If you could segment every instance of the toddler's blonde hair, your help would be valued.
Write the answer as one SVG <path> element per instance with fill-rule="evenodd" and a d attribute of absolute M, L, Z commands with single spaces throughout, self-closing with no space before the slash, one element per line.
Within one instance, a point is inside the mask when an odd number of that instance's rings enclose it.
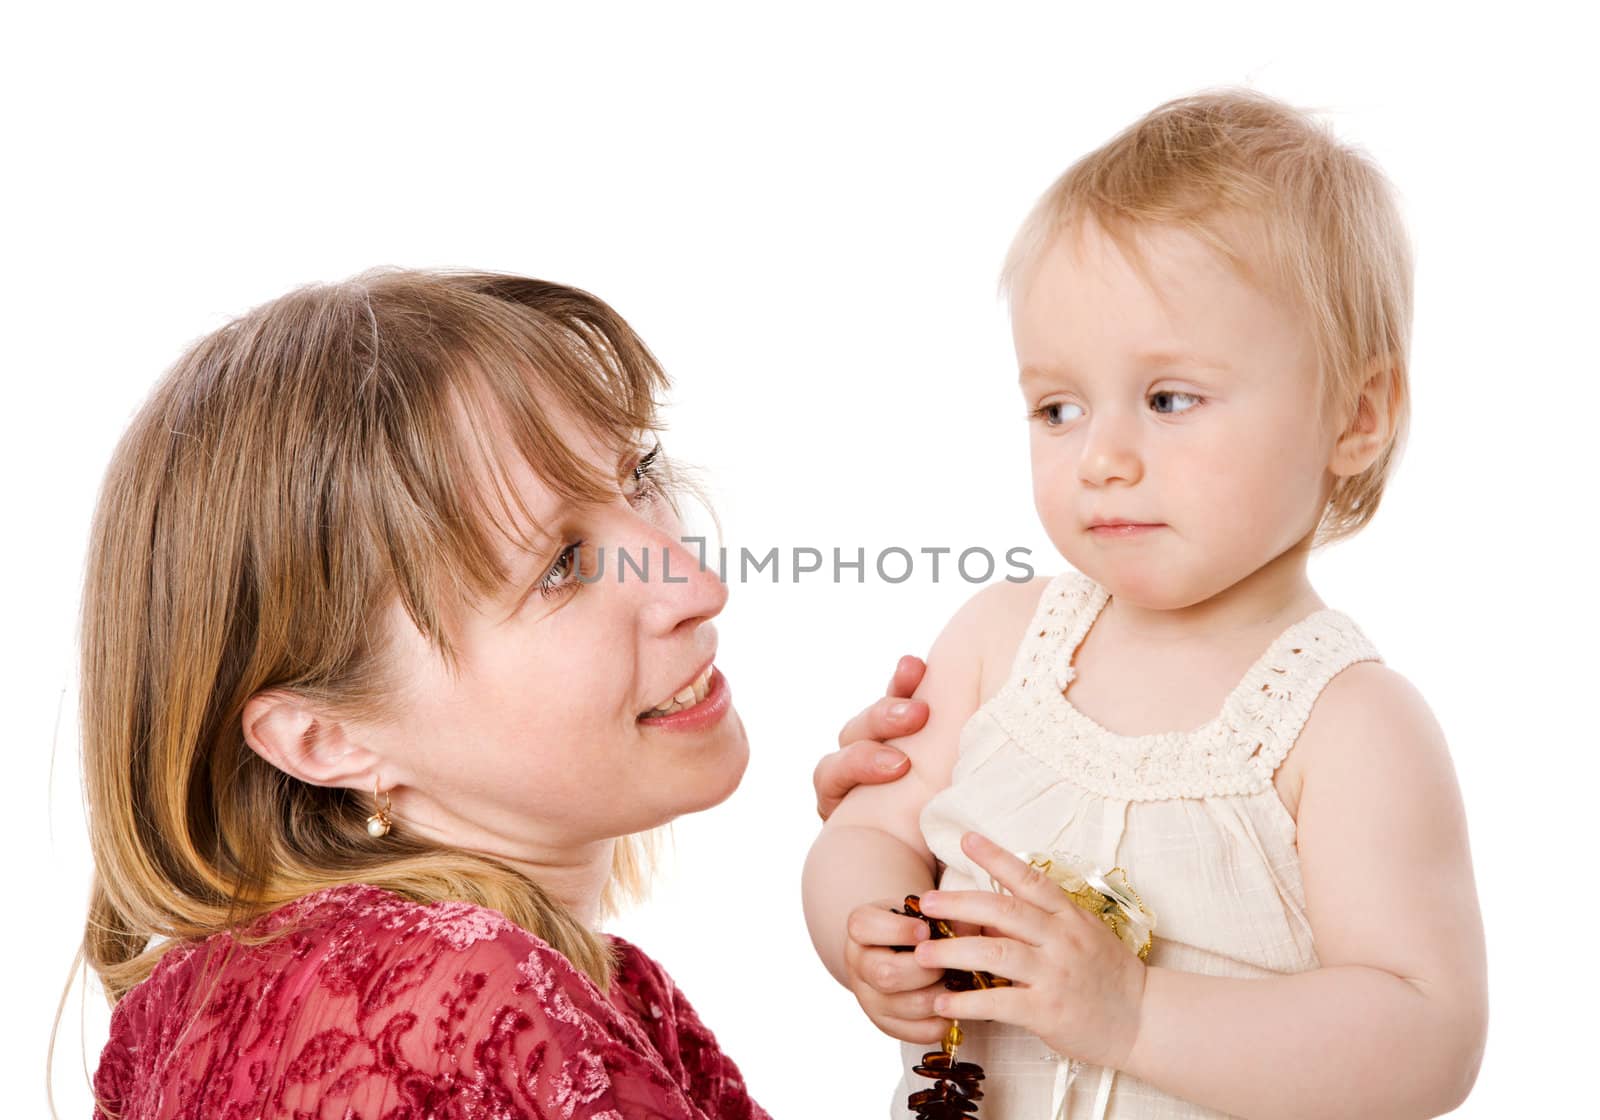
<path fill-rule="evenodd" d="M 1392 431 L 1388 445 L 1365 471 L 1338 479 L 1324 510 L 1314 548 L 1354 534 L 1369 522 L 1398 460 L 1410 425 L 1409 350 L 1413 301 L 1411 249 L 1392 186 L 1369 156 L 1341 142 L 1310 114 L 1255 91 L 1223 88 L 1163 103 L 1098 149 L 1079 159 L 1051 185 L 1027 217 L 1010 247 L 1002 273 L 1001 290 L 1012 298 L 1055 238 L 1092 218 L 1134 263 L 1144 268 L 1136 235 L 1141 228 L 1159 224 L 1185 230 L 1215 249 L 1247 279 L 1288 300 L 1307 320 L 1317 351 L 1321 392 L 1315 405 L 1320 420 L 1338 419 L 1341 431 L 1354 419 L 1362 389 L 1377 370 L 1389 366 Z"/>

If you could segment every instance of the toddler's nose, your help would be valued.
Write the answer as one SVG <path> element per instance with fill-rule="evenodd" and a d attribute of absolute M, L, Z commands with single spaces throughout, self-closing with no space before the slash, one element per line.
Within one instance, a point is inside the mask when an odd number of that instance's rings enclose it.
<path fill-rule="evenodd" d="M 1079 461 L 1079 478 L 1085 485 L 1103 486 L 1115 481 L 1134 484 L 1142 475 L 1142 463 L 1138 447 L 1136 424 L 1112 412 L 1104 412 L 1091 419 Z"/>

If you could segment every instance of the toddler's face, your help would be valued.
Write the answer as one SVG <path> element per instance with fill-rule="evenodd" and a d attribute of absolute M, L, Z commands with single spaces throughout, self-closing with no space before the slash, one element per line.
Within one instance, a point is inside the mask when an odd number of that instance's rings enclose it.
<path fill-rule="evenodd" d="M 1050 246 L 1013 300 L 1013 330 L 1029 424 L 1035 504 L 1051 540 L 1071 564 L 1118 595 L 1153 609 L 1175 609 L 1208 599 L 1288 550 L 1313 532 L 1336 477 L 1328 470 L 1335 436 L 1316 421 L 1316 366 L 1310 333 L 1291 309 L 1243 279 L 1213 250 L 1189 233 L 1163 226 L 1140 231 L 1151 279 L 1147 281 L 1098 225 L 1090 221 Z M 1103 519 L 1140 523 L 1141 529 L 1094 528 Z"/>

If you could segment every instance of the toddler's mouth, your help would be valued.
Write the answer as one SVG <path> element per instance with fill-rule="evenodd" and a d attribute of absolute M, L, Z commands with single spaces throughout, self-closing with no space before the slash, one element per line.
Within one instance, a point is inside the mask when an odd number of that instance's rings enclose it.
<path fill-rule="evenodd" d="M 1146 523 L 1110 521 L 1093 523 L 1087 530 L 1094 535 L 1104 537 L 1123 537 L 1140 535 L 1163 526 L 1158 523 Z"/>

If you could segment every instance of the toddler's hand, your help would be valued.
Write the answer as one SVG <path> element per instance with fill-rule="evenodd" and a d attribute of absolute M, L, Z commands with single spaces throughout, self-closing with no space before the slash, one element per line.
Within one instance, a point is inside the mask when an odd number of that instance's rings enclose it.
<path fill-rule="evenodd" d="M 892 912 L 899 900 L 859 905 L 848 917 L 845 959 L 850 989 L 872 1022 L 885 1033 L 900 1040 L 916 1043 L 936 1043 L 943 1034 L 947 1023 L 934 1015 L 933 1002 L 943 990 L 943 970 L 919 966 L 913 953 L 895 951 L 894 946 L 913 946 L 928 939 L 928 926 L 921 920 Z"/>
<path fill-rule="evenodd" d="M 1131 1052 L 1139 1027 L 1147 966 L 1098 918 L 1079 908 L 1052 880 L 985 838 L 969 832 L 962 840 L 963 850 L 1012 894 L 981 891 L 927 892 L 919 903 L 925 915 L 983 926 L 982 934 L 919 943 L 914 954 L 921 965 L 937 969 L 984 970 L 1012 981 L 1012 986 L 957 993 L 937 991 L 933 1008 L 940 1015 L 961 1020 L 997 1020 L 1030 1029 L 1058 1054 L 1120 1069 Z"/>

